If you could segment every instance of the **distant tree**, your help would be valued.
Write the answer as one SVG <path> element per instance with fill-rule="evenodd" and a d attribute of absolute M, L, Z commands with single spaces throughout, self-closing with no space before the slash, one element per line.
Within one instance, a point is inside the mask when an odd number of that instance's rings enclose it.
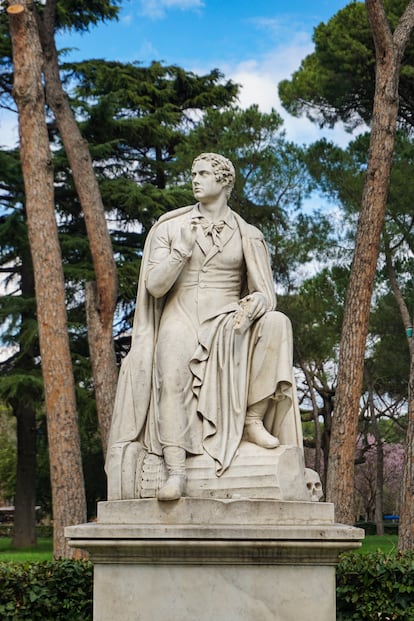
<path fill-rule="evenodd" d="M 203 114 L 210 109 L 221 108 L 234 102 L 239 88 L 229 80 L 224 82 L 222 74 L 217 70 L 200 76 L 176 66 L 166 66 L 154 61 L 147 68 L 137 63 L 124 63 L 93 60 L 65 66 L 70 81 L 75 83 L 72 103 L 84 120 L 81 124 L 82 131 L 93 151 L 95 166 L 102 182 L 101 187 L 110 207 L 115 206 L 110 194 L 111 180 L 120 197 L 121 187 L 126 185 L 124 196 L 130 194 L 129 209 L 134 200 L 142 205 L 138 215 L 145 229 L 166 209 L 175 208 L 180 189 L 172 185 L 177 150 L 180 144 L 187 141 L 189 133 L 199 124 Z M 137 185 L 136 196 L 132 195 L 132 184 Z M 157 206 L 159 199 L 164 204 Z"/>
<path fill-rule="evenodd" d="M 6 406 L 0 405 L 0 504 L 4 505 L 10 503 L 14 496 L 16 480 L 16 437 L 14 422 Z"/>
<path fill-rule="evenodd" d="M 380 514 L 376 516 L 377 476 L 377 459 L 378 445 L 373 435 L 369 433 L 367 437 L 359 436 L 357 444 L 357 459 L 355 483 L 356 495 L 356 507 L 362 514 L 363 519 L 370 521 L 379 520 L 383 523 L 382 509 L 385 513 L 398 515 L 399 507 L 399 493 L 404 461 L 404 448 L 402 444 L 383 443 L 384 459 L 384 502 Z"/>

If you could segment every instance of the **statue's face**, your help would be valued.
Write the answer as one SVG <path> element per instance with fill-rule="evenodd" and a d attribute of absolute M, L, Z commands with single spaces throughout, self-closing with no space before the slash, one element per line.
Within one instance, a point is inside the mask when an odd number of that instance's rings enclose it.
<path fill-rule="evenodd" d="M 217 181 L 211 163 L 205 160 L 199 160 L 194 163 L 192 170 L 192 184 L 194 197 L 202 203 L 207 204 L 212 202 L 217 199 L 220 195 L 225 194 L 225 187 L 222 182 Z"/>

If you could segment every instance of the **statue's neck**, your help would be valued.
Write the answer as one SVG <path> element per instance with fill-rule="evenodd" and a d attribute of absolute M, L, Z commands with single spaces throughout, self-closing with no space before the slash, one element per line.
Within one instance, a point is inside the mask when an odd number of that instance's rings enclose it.
<path fill-rule="evenodd" d="M 227 200 L 222 200 L 218 201 L 215 201 L 207 204 L 203 203 L 199 203 L 198 207 L 201 215 L 210 221 L 215 222 L 225 219 L 229 212 L 229 208 L 227 204 Z"/>

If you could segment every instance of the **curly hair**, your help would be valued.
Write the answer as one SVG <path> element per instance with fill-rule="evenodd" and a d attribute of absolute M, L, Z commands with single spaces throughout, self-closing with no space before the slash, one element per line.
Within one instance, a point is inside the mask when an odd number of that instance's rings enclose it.
<path fill-rule="evenodd" d="M 229 197 L 234 186 L 235 180 L 235 169 L 231 161 L 227 158 L 219 154 L 213 153 L 202 153 L 194 159 L 193 164 L 201 160 L 209 162 L 212 166 L 216 181 L 223 183 L 227 190 L 227 197 Z"/>

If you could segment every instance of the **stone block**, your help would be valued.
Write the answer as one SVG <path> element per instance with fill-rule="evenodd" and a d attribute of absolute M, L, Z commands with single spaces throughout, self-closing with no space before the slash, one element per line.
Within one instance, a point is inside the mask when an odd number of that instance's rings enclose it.
<path fill-rule="evenodd" d="M 173 502 L 163 503 L 153 499 L 113 501 L 98 503 L 98 522 L 66 528 L 71 545 L 88 550 L 94 565 L 94 621 L 335 621 L 335 567 L 341 552 L 359 547 L 364 534 L 361 529 L 335 524 L 333 506 L 328 503 L 250 499 L 230 499 L 182 498 Z"/>

